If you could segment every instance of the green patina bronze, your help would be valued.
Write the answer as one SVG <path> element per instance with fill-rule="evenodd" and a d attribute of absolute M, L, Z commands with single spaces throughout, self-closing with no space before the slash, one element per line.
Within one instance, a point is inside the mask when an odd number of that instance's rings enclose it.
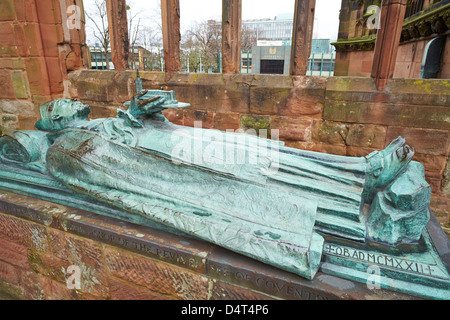
<path fill-rule="evenodd" d="M 0 188 L 9 190 L 159 228 L 172 232 L 185 234 L 205 240 L 312 280 L 322 263 L 322 270 L 358 281 L 368 280 L 361 275 L 370 263 L 360 259 L 359 255 L 335 257 L 330 250 L 335 241 L 347 241 L 345 248 L 371 255 L 382 252 L 369 246 L 374 243 L 388 251 L 403 245 L 402 259 L 424 264 L 431 263 L 428 257 L 439 260 L 427 235 L 426 225 L 429 219 L 430 186 L 425 182 L 423 165 L 411 160 L 414 152 L 401 137 L 392 142 L 386 149 L 358 158 L 331 155 L 288 148 L 281 142 L 238 133 L 172 125 L 160 112 L 168 108 L 182 108 L 190 105 L 178 102 L 173 91 L 143 90 L 137 78 L 138 93 L 133 100 L 125 104 L 130 107 L 125 111 L 119 110 L 117 118 L 88 120 L 89 107 L 77 101 L 60 99 L 41 106 L 41 119 L 36 123 L 37 131 L 20 131 L 0 139 Z M 392 273 L 399 286 L 390 284 L 389 288 L 435 298 L 449 298 L 449 277 L 446 268 L 440 268 L 439 281 L 420 281 L 430 275 L 402 272 Z M 414 283 L 413 290 L 405 289 L 408 283 Z M 417 244 L 421 244 L 422 252 L 417 253 Z"/>

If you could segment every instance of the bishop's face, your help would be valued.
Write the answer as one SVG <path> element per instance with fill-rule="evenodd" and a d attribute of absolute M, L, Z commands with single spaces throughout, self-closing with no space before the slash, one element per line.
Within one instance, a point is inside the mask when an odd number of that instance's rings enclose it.
<path fill-rule="evenodd" d="M 66 128 L 70 126 L 73 122 L 81 120 L 86 120 L 89 114 L 90 110 L 89 106 L 77 101 L 66 99 L 59 99 L 47 103 L 43 105 L 41 105 L 40 109 L 41 119 L 35 125 L 37 129 L 47 131 L 54 131 Z"/>

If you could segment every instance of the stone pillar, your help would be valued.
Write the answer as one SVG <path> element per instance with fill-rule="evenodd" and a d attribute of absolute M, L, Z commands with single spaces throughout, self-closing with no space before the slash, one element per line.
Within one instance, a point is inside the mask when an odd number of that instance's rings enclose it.
<path fill-rule="evenodd" d="M 110 37 L 111 53 L 112 61 L 116 70 L 125 70 L 128 68 L 129 46 L 128 28 L 126 4 L 126 0 L 106 0 L 106 4 L 108 20 L 108 24 Z"/>
<path fill-rule="evenodd" d="M 315 0 L 296 0 L 295 2 L 294 19 L 291 54 L 290 73 L 292 75 L 306 75 L 308 65 L 308 61 L 311 54 L 311 48 L 314 22 L 315 4 Z"/>
<path fill-rule="evenodd" d="M 61 60 L 63 61 L 68 72 L 89 67 L 89 61 L 90 61 L 88 45 L 86 43 L 85 16 L 83 2 L 82 0 L 65 0 L 60 2 L 60 7 L 61 11 L 64 45 L 60 52 Z M 61 47 L 61 43 L 57 45 Z"/>
<path fill-rule="evenodd" d="M 177 72 L 181 71 L 180 44 L 181 39 L 180 26 L 180 9 L 179 0 L 161 0 L 162 27 L 164 56 L 165 64 L 165 72 L 168 73 Z"/>
<path fill-rule="evenodd" d="M 388 82 L 393 76 L 402 29 L 406 8 L 407 0 L 384 0 L 382 6 L 380 28 L 377 33 L 377 38 L 375 46 L 374 58 L 373 62 L 371 75 L 375 80 L 378 90 L 383 90 Z"/>
<path fill-rule="evenodd" d="M 236 74 L 240 72 L 241 60 L 241 36 L 242 14 L 242 0 L 222 0 L 222 72 L 225 74 Z"/>

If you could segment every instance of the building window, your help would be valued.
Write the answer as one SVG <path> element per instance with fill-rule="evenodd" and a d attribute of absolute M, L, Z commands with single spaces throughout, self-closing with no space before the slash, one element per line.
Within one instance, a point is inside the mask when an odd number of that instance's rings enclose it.
<path fill-rule="evenodd" d="M 283 74 L 284 72 L 284 60 L 261 60 L 260 69 L 260 73 L 263 74 Z"/>
<path fill-rule="evenodd" d="M 249 67 L 253 66 L 252 65 L 252 58 L 247 59 L 245 56 L 243 59 L 242 57 L 242 65 L 245 69 L 246 68 L 248 63 Z"/>

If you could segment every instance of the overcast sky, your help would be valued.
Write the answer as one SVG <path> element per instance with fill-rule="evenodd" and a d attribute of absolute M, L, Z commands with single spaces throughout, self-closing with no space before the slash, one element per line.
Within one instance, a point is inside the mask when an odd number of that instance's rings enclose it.
<path fill-rule="evenodd" d="M 201 22 L 210 19 L 221 20 L 222 0 L 180 0 L 181 24 L 182 32 L 196 22 Z M 341 4 L 341 0 L 316 0 L 316 8 L 314 32 L 314 38 L 329 39 L 336 41 L 339 23 L 339 12 Z M 294 13 L 294 0 L 243 0 L 243 9 L 242 16 L 243 20 L 269 18 L 273 18 L 278 14 Z M 160 0 L 130 0 L 132 14 L 138 12 L 142 25 L 152 26 L 156 23 L 160 23 L 159 8 Z M 84 0 L 85 10 L 91 10 L 93 0 Z M 94 41 L 90 40 L 89 22 L 88 24 L 88 43 L 92 45 Z"/>

